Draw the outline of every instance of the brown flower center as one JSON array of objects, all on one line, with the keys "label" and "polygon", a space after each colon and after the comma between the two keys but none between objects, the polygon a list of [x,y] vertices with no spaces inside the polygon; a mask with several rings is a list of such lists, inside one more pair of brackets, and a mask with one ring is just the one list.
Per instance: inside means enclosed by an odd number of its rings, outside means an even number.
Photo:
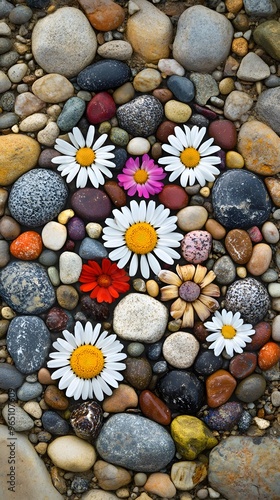
[{"label": "brown flower center", "polygon": [[98,276],[97,281],[98,285],[104,288],[108,288],[111,284],[112,282],[111,277],[106,274],[100,274],[102,275]]}]

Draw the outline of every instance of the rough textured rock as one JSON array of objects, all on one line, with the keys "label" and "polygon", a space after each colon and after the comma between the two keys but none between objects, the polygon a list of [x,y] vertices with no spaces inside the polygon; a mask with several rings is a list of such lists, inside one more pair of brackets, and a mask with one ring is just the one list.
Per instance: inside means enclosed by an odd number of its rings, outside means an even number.
[{"label": "rough textured rock", "polygon": [[280,109],[280,86],[275,88],[266,90],[261,93],[257,101],[256,108],[256,114],[259,119],[267,124],[275,133],[279,135],[280,133],[279,115]]},{"label": "rough textured rock", "polygon": [[269,55],[279,61],[280,59],[280,47],[279,43],[280,29],[280,24],[277,20],[269,20],[259,24],[253,32],[253,37],[255,42],[261,46]]}]

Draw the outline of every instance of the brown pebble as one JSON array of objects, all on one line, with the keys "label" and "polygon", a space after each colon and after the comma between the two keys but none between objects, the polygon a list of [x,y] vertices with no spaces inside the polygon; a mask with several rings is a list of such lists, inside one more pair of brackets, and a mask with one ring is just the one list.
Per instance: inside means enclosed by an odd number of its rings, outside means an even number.
[{"label": "brown pebble", "polygon": [[62,285],[57,288],[56,293],[57,301],[59,305],[63,308],[67,310],[72,310],[77,306],[79,299],[79,295],[77,291],[73,286],[67,285]]},{"label": "brown pebble", "polygon": [[133,408],[137,407],[138,403],[138,397],[136,392],[133,388],[128,385],[124,384],[120,384],[118,388],[114,390],[112,396],[106,398],[103,403],[102,406],[104,412],[115,413],[123,412],[129,408]]},{"label": "brown pebble", "polygon": [[267,271],[270,265],[272,258],[272,251],[271,246],[265,243],[259,243],[254,245],[251,257],[246,266],[249,273],[250,273],[254,276],[259,276]]},{"label": "brown pebble", "polygon": [[272,332],[271,325],[267,322],[262,321],[254,326],[255,333],[252,337],[251,335],[252,342],[246,345],[244,349],[246,351],[256,351],[258,350],[269,341]]},{"label": "brown pebble", "polygon": [[0,188],[0,216],[4,214],[6,205],[6,203],[8,199],[9,192],[5,189],[4,188]]},{"label": "brown pebble", "polygon": [[250,259],[252,254],[253,247],[252,246],[252,242],[248,234],[245,230],[239,229],[234,229],[229,231],[225,239],[225,245],[228,252],[233,261],[239,264],[243,264],[247,263]]},{"label": "brown pebble", "polygon": [[201,342],[205,342],[206,338],[209,334],[209,332],[204,325],[204,323],[200,321],[196,321],[198,322],[195,322],[193,332],[196,338]]},{"label": "brown pebble", "polygon": [[139,403],[141,410],[144,415],[150,419],[155,421],[162,425],[169,425],[171,421],[171,412],[164,402],[155,395],[149,390],[145,390],[140,393],[139,399]]},{"label": "brown pebble", "polygon": [[48,385],[44,393],[44,400],[47,405],[52,408],[59,410],[65,410],[68,408],[69,404],[68,400],[65,396],[63,392],[57,386],[53,385]]},{"label": "brown pebble", "polygon": [[154,143],[151,149],[151,154],[152,158],[156,161],[162,156],[162,147],[161,143],[157,142],[155,143]]},{"label": "brown pebble", "polygon": [[92,26],[97,30],[102,31],[107,31],[114,30],[120,26],[124,22],[125,18],[125,12],[122,7],[111,0],[78,0]]},{"label": "brown pebble", "polygon": [[240,57],[244,57],[247,54],[249,50],[248,43],[246,39],[242,37],[238,38],[235,38],[232,43],[232,50],[236,55]]},{"label": "brown pebble", "polygon": [[280,207],[280,179],[273,177],[265,177],[264,180],[265,184],[274,204],[278,207]]},{"label": "brown pebble", "polygon": [[242,379],[248,376],[253,373],[257,365],[257,354],[250,352],[245,352],[237,355],[232,358],[229,364],[229,371],[234,377],[238,379]]},{"label": "brown pebble", "polygon": [[104,185],[104,189],[107,194],[111,200],[112,202],[117,208],[122,207],[126,205],[126,194],[124,190],[115,181],[109,180]]},{"label": "brown pebble", "polygon": [[166,120],[160,124],[156,132],[156,138],[163,143],[169,142],[168,141],[168,136],[174,134],[174,129],[176,125],[176,123],[172,121],[168,120]]},{"label": "brown pebble", "polygon": [[38,373],[38,380],[41,384],[46,385],[47,385],[51,384],[56,385],[57,381],[52,379],[50,371],[46,368],[41,368]]},{"label": "brown pebble", "polygon": [[128,357],[125,361],[126,365],[126,369],[123,374],[128,383],[129,383],[136,389],[142,390],[148,387],[152,377],[152,369],[149,362],[144,358],[130,358]]},{"label": "brown pebble", "polygon": [[165,103],[173,98],[173,94],[169,89],[165,88],[160,88],[162,89],[156,89],[152,92],[153,96],[157,98],[160,102],[164,104]]},{"label": "brown pebble", "polygon": [[243,0],[226,0],[225,2],[227,10],[232,13],[235,14],[236,14],[242,9],[243,5]]},{"label": "brown pebble", "polygon": [[224,238],[226,234],[226,230],[219,222],[214,219],[209,219],[206,221],[205,228],[210,234],[211,234],[214,239],[219,240]]},{"label": "brown pebble", "polygon": [[207,403],[209,407],[214,408],[218,407],[227,402],[233,393],[237,384],[235,379],[227,370],[220,369],[214,373],[209,376],[206,380]]},{"label": "brown pebble", "polygon": [[13,240],[19,236],[21,232],[21,227],[19,223],[12,217],[7,215],[4,215],[0,220],[0,233],[3,237],[4,239],[9,240]]}]

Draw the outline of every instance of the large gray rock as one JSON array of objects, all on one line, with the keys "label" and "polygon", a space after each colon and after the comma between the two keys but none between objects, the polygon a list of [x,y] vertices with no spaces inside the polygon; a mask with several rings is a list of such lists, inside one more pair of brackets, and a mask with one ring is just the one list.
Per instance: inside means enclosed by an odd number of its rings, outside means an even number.
[{"label": "large gray rock", "polygon": [[275,133],[279,135],[280,133],[280,123],[279,119],[280,109],[280,86],[272,89],[266,90],[260,94],[257,103],[255,110],[258,118],[272,128]]},{"label": "large gray rock", "polygon": [[70,7],[64,7],[59,9],[53,14],[47,16],[39,20],[34,27],[32,35],[32,53],[37,63],[48,73],[58,73],[67,77],[72,77],[76,75],[89,64],[91,63],[95,56],[97,47],[97,42],[95,33],[86,17],[81,11],[76,8]]},{"label": "large gray rock", "polygon": [[279,467],[280,455],[280,439],[267,436],[262,437],[230,436],[215,447],[210,453],[208,478],[211,485],[214,489],[222,494],[228,500],[244,500],[245,498],[255,500],[276,500],[280,498],[280,471]]},{"label": "large gray rock", "polygon": [[233,28],[230,22],[222,15],[206,7],[200,5],[196,5],[185,10],[180,17],[178,22],[177,31],[173,45],[173,57],[188,70],[203,73],[211,73],[220,64],[226,59],[230,51],[233,34]]}]

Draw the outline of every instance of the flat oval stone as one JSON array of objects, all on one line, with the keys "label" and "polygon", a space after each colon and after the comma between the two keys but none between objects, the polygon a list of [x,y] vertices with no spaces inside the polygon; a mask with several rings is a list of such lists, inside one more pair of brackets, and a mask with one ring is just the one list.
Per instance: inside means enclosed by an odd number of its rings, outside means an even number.
[{"label": "flat oval stone", "polygon": [[118,208],[119,208],[126,205],[126,194],[124,190],[115,181],[109,180],[110,181],[106,181],[104,185],[104,189],[106,193],[109,197],[114,205]]},{"label": "flat oval stone", "polygon": [[0,166],[0,182],[1,186],[6,186],[10,185],[18,179],[22,175],[36,166],[40,152],[40,144],[34,139],[22,134],[8,134],[0,136],[0,147],[1,151]]},{"label": "flat oval stone", "polygon": [[152,377],[152,370],[150,365],[148,361],[144,358],[134,358],[133,357],[125,359],[126,368],[123,374],[124,378],[136,389],[141,390],[145,389],[148,387]]},{"label": "flat oval stone", "polygon": [[71,206],[76,214],[83,219],[87,221],[102,221],[111,214],[111,203],[109,198],[105,192],[99,189],[93,188],[83,188],[78,190],[72,195],[71,200]]},{"label": "flat oval stone", "polygon": [[272,257],[272,251],[271,246],[265,243],[257,243],[253,248],[251,257],[246,266],[249,273],[255,276],[259,276],[265,273],[268,269],[271,263]]},{"label": "flat oval stone", "polygon": [[195,93],[195,87],[193,83],[187,78],[183,76],[173,75],[168,78],[167,82],[167,86],[172,92],[176,98],[177,99],[182,102],[187,103],[193,100]]},{"label": "flat oval stone", "polygon": [[59,273],[60,279],[63,284],[69,284],[76,283],[78,280],[82,270],[82,260],[80,256],[73,252],[64,251],[60,256],[59,261]]},{"label": "flat oval stone", "polygon": [[225,308],[229,311],[235,312],[239,311],[243,320],[253,325],[261,321],[265,316],[270,305],[270,300],[266,289],[260,282],[253,278],[249,277],[236,281],[230,285],[227,291],[225,299]]},{"label": "flat oval stone", "polygon": [[[34,427],[34,422],[32,418],[20,407],[19,406],[14,404],[13,406],[14,410],[13,414],[14,420],[13,428],[13,432],[22,432],[30,430]],[[2,409],[2,415],[7,425],[10,425],[9,422],[11,419],[11,406],[12,405],[8,404]]]},{"label": "flat oval stone", "polygon": [[200,345],[196,338],[190,333],[181,331],[173,333],[167,337],[163,344],[163,355],[166,361],[172,366],[176,368],[188,368],[192,366],[197,355],[200,347]]},{"label": "flat oval stone", "polygon": [[204,384],[192,373],[186,371],[176,370],[172,370],[160,379],[157,386],[160,396],[165,402],[171,410],[178,410],[190,414],[196,414],[202,406],[204,402]]},{"label": "flat oval stone", "polygon": [[233,376],[227,371],[223,369],[221,369],[216,372],[210,375],[206,380],[206,385],[207,403],[209,407],[214,408],[218,407],[227,402],[233,393],[236,387],[237,383]]},{"label": "flat oval stone", "polygon": [[[122,413],[113,416],[104,424],[96,441],[96,447],[97,451],[103,460],[113,464],[122,466],[128,469],[134,470],[138,472],[152,472],[157,471],[165,467],[172,459],[175,453],[175,445],[169,433],[159,424],[141,416]],[[137,453],[134,452],[137,448]]]},{"label": "flat oval stone", "polygon": [[49,444],[47,452],[54,465],[67,471],[78,472],[88,471],[92,467],[96,460],[96,453],[94,447],[89,443],[82,439],[72,435],[65,436],[62,436],[55,439]]},{"label": "flat oval stone", "polygon": [[234,377],[238,379],[242,379],[252,374],[257,366],[257,354],[249,352],[244,352],[246,353],[239,354],[235,356],[230,360],[229,367],[230,372]]},{"label": "flat oval stone", "polygon": [[189,206],[184,208],[177,213],[177,224],[180,229],[185,232],[194,231],[201,229],[205,224],[207,220],[208,216],[208,212],[204,207],[200,206]]},{"label": "flat oval stone", "polygon": [[209,136],[214,138],[215,143],[223,149],[230,150],[235,148],[237,141],[237,132],[234,123],[228,120],[216,120],[211,122],[209,126],[208,131]]},{"label": "flat oval stone", "polygon": [[158,194],[158,198],[160,202],[168,208],[172,210],[179,210],[187,206],[189,199],[188,195],[184,189],[180,186],[173,184],[169,184],[164,186],[162,191]]},{"label": "flat oval stone", "polygon": [[247,403],[253,402],[262,397],[266,389],[266,380],[262,375],[254,373],[241,381],[238,385],[235,391],[235,396],[241,401]]},{"label": "flat oval stone", "polygon": [[94,92],[98,92],[118,87],[127,82],[131,76],[131,71],[128,65],[124,62],[112,59],[108,59],[102,60],[88,66],[79,73],[77,77],[77,83],[82,89]]},{"label": "flat oval stone", "polygon": [[68,399],[66,397],[63,391],[60,390],[57,386],[53,385],[48,385],[45,390],[44,393],[44,400],[47,405],[52,408],[58,410],[62,411],[67,409],[69,405]]},{"label": "flat oval stone", "polygon": [[258,356],[258,364],[261,369],[261,370],[265,371],[270,369],[278,363],[280,359],[280,348],[278,344],[272,341],[267,343],[260,349]]},{"label": "flat oval stone", "polygon": [[140,393],[139,400],[140,409],[145,416],[153,420],[162,425],[169,425],[171,421],[171,412],[165,403],[152,392],[148,390],[145,390]]},{"label": "flat oval stone", "polygon": [[211,430],[224,431],[228,431],[232,429],[236,425],[240,418],[242,414],[243,410],[243,405],[240,403],[231,401],[224,404],[217,408],[210,409],[206,416],[202,419]]},{"label": "flat oval stone", "polygon": [[60,213],[64,206],[68,195],[68,189],[63,179],[57,173],[50,170],[36,168],[21,176],[14,184],[11,190],[8,204],[11,215],[21,224],[32,227],[45,224],[55,218]]},{"label": "flat oval stone", "polygon": [[248,234],[245,230],[239,229],[233,229],[227,233],[225,240],[225,246],[231,257],[237,264],[244,264],[248,262],[251,257],[253,248],[252,246],[252,242]]},{"label": "flat oval stone", "polygon": [[98,124],[104,121],[107,121],[114,117],[116,110],[116,105],[111,95],[107,92],[100,92],[95,94],[87,105],[86,114],[89,123],[94,124]]},{"label": "flat oval stone", "polygon": [[163,118],[164,113],[162,105],[158,99],[150,95],[143,95],[137,97],[131,101],[119,107],[116,114],[120,127],[126,130],[130,134],[134,136],[147,137],[154,134],[156,131]]},{"label": "flat oval stone", "polygon": [[29,401],[36,398],[40,397],[42,395],[43,389],[42,385],[38,382],[36,382],[30,383],[25,381],[19,389],[18,388],[17,395],[18,399],[22,400],[23,401]]},{"label": "flat oval stone", "polygon": [[168,137],[174,133],[174,129],[176,125],[176,123],[172,121],[168,120],[166,120],[162,122],[157,129],[156,133],[156,137],[160,142],[165,143],[163,142],[168,142]]},{"label": "flat oval stone", "polygon": [[49,410],[48,410],[43,413],[42,418],[42,424],[45,430],[45,431],[49,432],[54,435],[61,436],[68,434],[69,430],[69,425],[67,421],[60,416],[57,412]]},{"label": "flat oval stone", "polygon": [[0,271],[0,293],[4,301],[13,309],[17,312],[23,314],[40,314],[50,308],[55,301],[55,293],[45,270],[40,264],[20,261],[10,263]]},{"label": "flat oval stone", "polygon": [[272,333],[272,328],[270,324],[270,323],[262,321],[262,322],[258,323],[254,326],[255,334],[251,337],[252,341],[250,344],[246,344],[245,351],[256,351],[258,350],[269,341],[270,338]]},{"label": "flat oval stone", "polygon": [[0,388],[4,390],[12,389],[16,389],[21,386],[24,381],[24,377],[22,373],[18,371],[16,367],[7,363],[1,363],[0,366]]},{"label": "flat oval stone", "polygon": [[259,226],[268,219],[271,209],[271,203],[268,194],[262,181],[254,174],[245,170],[234,169],[223,173],[215,181],[212,191],[212,198],[214,213],[216,218],[221,224],[230,229],[239,228],[246,229],[255,225]]},{"label": "flat oval stone", "polygon": [[195,264],[199,264],[203,262],[208,259],[211,250],[212,244],[212,238],[211,234],[206,231],[198,230],[194,230],[196,231],[191,231],[182,239],[181,244],[182,256],[190,263]]},{"label": "flat oval stone", "polygon": [[33,373],[41,368],[45,362],[48,355],[51,343],[50,333],[42,319],[36,316],[17,316],[11,320],[7,334],[7,347],[12,357],[16,367],[20,372],[26,374]]},{"label": "flat oval stone", "polygon": [[84,100],[79,98],[75,96],[68,99],[65,103],[59,116],[57,120],[57,124],[60,130],[64,132],[71,131],[74,126],[76,126],[79,121],[82,117],[86,108],[86,104]]}]

